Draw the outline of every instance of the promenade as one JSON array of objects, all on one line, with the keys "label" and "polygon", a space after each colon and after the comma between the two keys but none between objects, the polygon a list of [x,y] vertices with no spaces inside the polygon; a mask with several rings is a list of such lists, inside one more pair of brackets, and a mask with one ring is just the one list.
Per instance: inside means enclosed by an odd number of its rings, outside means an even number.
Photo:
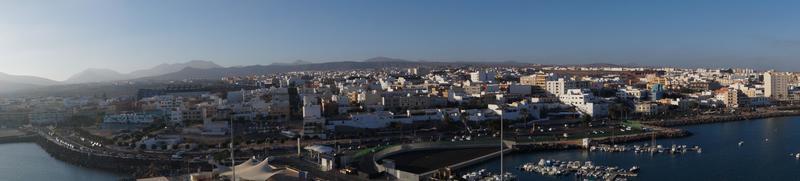
[{"label": "promenade", "polygon": [[667,127],[682,126],[687,125],[702,124],[735,121],[758,119],[774,117],[800,116],[800,110],[797,109],[797,107],[787,107],[783,108],[777,108],[765,109],[754,112],[747,112],[724,114],[706,115],[702,115],[687,117],[681,117],[681,118],[652,121],[642,122],[645,124],[656,126]]}]

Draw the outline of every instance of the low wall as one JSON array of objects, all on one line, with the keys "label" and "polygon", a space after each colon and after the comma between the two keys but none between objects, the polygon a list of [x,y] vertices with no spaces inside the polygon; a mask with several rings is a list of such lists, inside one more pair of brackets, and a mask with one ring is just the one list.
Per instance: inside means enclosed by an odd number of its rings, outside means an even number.
[{"label": "low wall", "polygon": [[716,123],[736,121],[767,118],[774,117],[800,116],[800,111],[787,110],[782,112],[762,113],[743,115],[718,115],[710,117],[690,118],[683,118],[675,120],[653,121],[643,122],[649,125],[668,127],[690,125]]}]

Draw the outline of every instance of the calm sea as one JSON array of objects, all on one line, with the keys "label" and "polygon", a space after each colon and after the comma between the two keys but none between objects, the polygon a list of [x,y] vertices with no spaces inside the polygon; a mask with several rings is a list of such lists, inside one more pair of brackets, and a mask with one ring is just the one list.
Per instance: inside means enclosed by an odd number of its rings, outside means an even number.
[{"label": "calm sea", "polygon": [[92,181],[97,180],[101,181],[110,180],[117,180],[121,176],[115,174],[81,167],[69,164],[51,157],[40,147],[36,144],[32,143],[13,143],[11,144],[0,144],[0,180],[4,181],[51,180],[78,181]]},{"label": "calm sea", "polygon": [[[516,168],[527,162],[536,162],[540,159],[555,159],[565,161],[577,160],[584,161],[592,161],[595,165],[618,166],[626,168],[636,165],[641,168],[640,175],[631,180],[800,180],[800,160],[788,154],[800,152],[800,117],[787,117],[689,126],[681,127],[695,133],[688,138],[664,139],[657,140],[657,144],[668,146],[674,144],[699,145],[703,148],[703,152],[699,154],[693,152],[680,155],[660,154],[653,155],[647,154],[590,152],[579,150],[527,153],[521,153],[505,156],[504,161],[506,170],[516,174],[519,180],[575,180],[575,177],[566,176],[560,177],[542,176],[517,170]],[[499,158],[472,167],[467,170],[473,170],[485,168],[496,173],[499,168]],[[739,141],[744,141],[742,147],[738,146]],[[632,144],[650,143],[646,141]]]}]

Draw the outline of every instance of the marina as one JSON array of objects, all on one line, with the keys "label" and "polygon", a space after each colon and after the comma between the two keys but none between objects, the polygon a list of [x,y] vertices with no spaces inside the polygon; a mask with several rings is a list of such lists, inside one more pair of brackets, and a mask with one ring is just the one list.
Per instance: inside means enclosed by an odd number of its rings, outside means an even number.
[{"label": "marina", "polygon": [[513,181],[517,180],[515,175],[509,172],[505,172],[502,176],[502,178],[500,174],[494,174],[491,172],[484,170],[486,169],[482,169],[477,171],[467,173],[463,175],[462,175],[461,179],[465,181]]},{"label": "marina", "polygon": [[573,175],[578,178],[611,180],[627,180],[628,177],[636,177],[639,170],[638,166],[634,166],[629,169],[625,169],[614,166],[607,166],[595,165],[590,161],[583,162],[579,161],[570,161],[550,160],[540,159],[538,163],[526,163],[519,167],[520,170],[548,176],[566,176]]},{"label": "marina", "polygon": [[653,145],[647,144],[627,146],[628,145],[610,145],[603,144],[595,146],[591,146],[588,151],[595,152],[633,152],[638,154],[641,153],[660,154],[664,153],[671,154],[684,154],[688,152],[702,153],[702,149],[700,146],[696,146],[678,145],[674,144],[668,147],[660,145]]},{"label": "marina", "polygon": [[[796,131],[800,126],[800,117],[779,117],[746,121],[684,126],[678,128],[696,133],[688,137],[665,139],[656,140],[666,150],[661,154],[620,154],[623,152],[590,151],[586,149],[541,151],[513,153],[505,156],[504,163],[506,170],[516,175],[519,180],[575,180],[575,177],[532,174],[520,169],[510,169],[529,163],[537,163],[542,159],[579,161],[583,163],[590,161],[596,165],[611,165],[627,169],[637,166],[640,171],[630,180],[653,180],[657,181],[678,180],[696,180],[700,178],[715,178],[715,180],[800,180],[800,161],[797,155],[800,148],[798,140],[800,133]],[[497,173],[500,161],[496,158],[468,167],[463,170],[475,170],[484,169]],[[698,145],[703,149],[701,154],[687,150],[686,154],[668,154],[672,145],[686,145],[688,149]],[[652,144],[651,140],[632,142],[626,145],[637,145]],[[633,150],[627,150],[628,153],[633,153]],[[764,142],[767,137],[770,142]]]}]

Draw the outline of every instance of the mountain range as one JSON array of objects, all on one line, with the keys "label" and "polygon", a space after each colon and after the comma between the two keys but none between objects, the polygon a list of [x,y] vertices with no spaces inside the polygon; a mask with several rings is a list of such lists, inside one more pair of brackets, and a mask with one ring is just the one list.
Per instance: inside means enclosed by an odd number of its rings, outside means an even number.
[{"label": "mountain range", "polygon": [[13,92],[28,89],[46,86],[66,84],[74,84],[100,82],[114,81],[135,79],[145,77],[157,76],[180,71],[187,68],[198,69],[202,70],[203,69],[222,68],[222,67],[210,61],[194,60],[185,63],[165,64],[161,64],[148,69],[138,70],[125,74],[113,70],[107,69],[90,68],[73,75],[66,80],[61,82],[39,77],[31,76],[4,74],[6,73],[0,73],[0,93]]},{"label": "mountain range", "polygon": [[[480,62],[447,62],[425,61],[414,61],[384,57],[377,57],[359,61],[344,61],[316,63],[300,60],[283,63],[275,63],[267,65],[259,65],[223,67],[212,62],[195,60],[184,63],[168,64],[163,64],[147,69],[134,71],[126,74],[107,69],[88,69],[72,76],[65,81],[61,82],[30,76],[19,76],[0,73],[0,93],[4,93],[51,85],[63,85],[84,83],[118,81],[120,80],[153,81],[194,80],[213,80],[228,76],[239,76],[258,75],[299,71],[331,71],[400,68],[423,67],[437,67],[448,66],[452,67],[475,66],[526,66],[531,64],[511,61],[499,62],[492,61]],[[591,64],[597,66],[606,66],[616,67],[620,65],[606,64]]]},{"label": "mountain range", "polygon": [[22,90],[32,88],[59,84],[60,82],[55,81],[48,79],[33,76],[15,75],[8,74],[4,73],[0,73],[0,92],[10,92]]},{"label": "mountain range", "polygon": [[91,68],[83,71],[72,76],[63,82],[68,84],[83,83],[100,82],[124,80],[134,79],[144,77],[156,76],[176,72],[186,68],[205,69],[218,68],[222,68],[222,67],[210,61],[194,60],[185,63],[161,64],[149,69],[146,69],[134,71],[127,74],[120,73],[116,71],[108,69],[99,69]]}]

